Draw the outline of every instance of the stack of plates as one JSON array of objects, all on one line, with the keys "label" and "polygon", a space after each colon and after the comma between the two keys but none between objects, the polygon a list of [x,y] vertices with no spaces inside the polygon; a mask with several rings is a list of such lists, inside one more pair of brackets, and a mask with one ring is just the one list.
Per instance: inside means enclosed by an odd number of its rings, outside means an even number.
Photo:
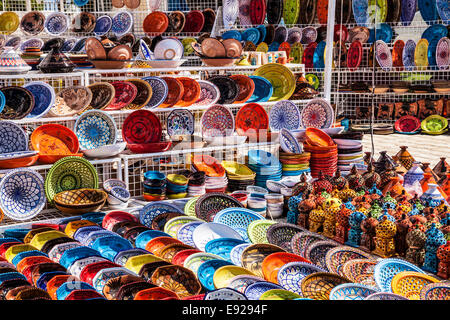
[{"label": "stack of plates", "polygon": [[75,64],[77,68],[92,68],[93,66],[91,62],[89,60],[87,54],[71,54],[70,53],[69,58],[73,64]]},{"label": "stack of plates", "polygon": [[188,197],[191,197],[200,196],[206,193],[206,188],[205,184],[206,176],[204,172],[200,171],[194,173],[189,177],[188,190]]},{"label": "stack of plates", "polygon": [[187,177],[183,175],[177,174],[168,174],[167,177],[167,194],[169,199],[173,199],[184,198],[187,196],[188,183],[189,181]]},{"label": "stack of plates", "polygon": [[145,200],[150,201],[157,201],[164,200],[166,196],[166,187],[167,183],[165,174],[158,171],[148,171],[144,173],[144,180],[143,184],[144,192],[143,196]]},{"label": "stack of plates", "polygon": [[217,192],[225,192],[227,186],[228,180],[226,176],[225,170],[218,160],[213,157],[206,155],[194,155],[193,158],[193,170],[197,171],[201,171],[205,173],[205,189],[206,193]]},{"label": "stack of plates", "polygon": [[218,177],[214,177],[206,176],[206,184],[205,182],[206,193],[217,192],[225,192],[226,188],[227,188],[228,180],[226,176],[226,173],[222,176]]},{"label": "stack of plates", "polygon": [[256,173],[255,181],[255,185],[261,187],[266,188],[266,184],[267,180],[280,181],[282,176],[282,167],[278,159],[270,153],[265,151],[259,150],[250,150],[248,153],[248,166],[252,171]]},{"label": "stack of plates", "polygon": [[298,176],[303,173],[310,172],[309,163],[311,155],[309,152],[304,152],[299,154],[282,152],[280,149],[279,158],[282,165],[282,173],[283,177],[292,176]]},{"label": "stack of plates", "polygon": [[228,179],[228,191],[232,192],[239,190],[245,190],[247,186],[254,185],[256,175],[250,168],[243,164],[240,164],[234,161],[222,161],[221,165],[225,168]]},{"label": "stack of plates", "polygon": [[316,178],[319,176],[319,172],[322,171],[322,173],[330,176],[334,176],[337,166],[338,154],[337,145],[327,146],[312,146],[306,143],[304,145],[304,150],[310,153],[310,163],[311,177]]},{"label": "stack of plates", "polygon": [[343,139],[334,139],[334,140],[338,146],[338,167],[343,175],[348,174],[353,166],[360,164],[364,164],[363,155],[364,155],[363,151],[362,142],[361,140]]}]

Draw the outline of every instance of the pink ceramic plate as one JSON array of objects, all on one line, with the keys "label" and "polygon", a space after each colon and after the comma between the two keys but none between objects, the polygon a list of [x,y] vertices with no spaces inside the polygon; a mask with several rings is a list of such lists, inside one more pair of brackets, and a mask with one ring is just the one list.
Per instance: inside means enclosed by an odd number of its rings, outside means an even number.
[{"label": "pink ceramic plate", "polygon": [[450,39],[445,37],[441,39],[440,39],[437,45],[436,54],[436,62],[439,68],[443,70],[448,69],[450,64]]},{"label": "pink ceramic plate", "polygon": [[389,48],[385,42],[381,40],[377,40],[379,41],[376,41],[376,58],[378,63],[383,70],[388,71],[392,68],[392,63],[393,65],[391,52]]},{"label": "pink ceramic plate", "polygon": [[130,82],[122,81],[116,81],[111,83],[115,89],[115,96],[113,100],[108,107],[103,110],[119,110],[127,106],[136,98],[137,92],[137,87]]}]

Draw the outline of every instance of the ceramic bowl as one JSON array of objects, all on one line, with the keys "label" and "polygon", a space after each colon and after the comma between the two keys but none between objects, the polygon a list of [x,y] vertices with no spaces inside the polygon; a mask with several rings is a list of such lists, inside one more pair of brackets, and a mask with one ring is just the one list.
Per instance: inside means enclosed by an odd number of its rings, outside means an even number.
[{"label": "ceramic bowl", "polygon": [[129,64],[129,61],[123,60],[90,60],[94,67],[98,69],[121,69],[125,67],[125,66]]},{"label": "ceramic bowl", "polygon": [[132,52],[131,48],[127,45],[120,45],[116,46],[110,50],[109,51],[107,55],[107,59],[109,60],[113,60],[117,61],[120,60],[124,60],[126,61],[131,59],[132,57]]},{"label": "ceramic bowl", "polygon": [[236,58],[201,58],[203,62],[206,66],[213,67],[218,67],[229,66],[233,65],[236,61]]},{"label": "ceramic bowl", "polygon": [[94,158],[106,158],[118,155],[119,154],[124,151],[127,145],[126,142],[121,142],[113,144],[105,145],[92,149],[83,149],[79,150],[87,157]]},{"label": "ceramic bowl", "polygon": [[77,214],[97,211],[104,205],[106,201],[107,195],[103,190],[95,189],[77,189],[73,190],[69,190],[57,193],[53,199],[56,207],[61,211],[65,213],[72,214]]},{"label": "ceramic bowl", "polygon": [[181,59],[177,60],[147,60],[146,59],[145,64],[153,68],[175,68],[181,66],[185,61],[186,63],[187,59]]},{"label": "ceramic bowl", "polygon": [[184,47],[182,43],[177,39],[168,38],[170,39],[165,39],[157,43],[154,50],[154,58],[158,60],[178,60],[182,58],[184,51]]}]

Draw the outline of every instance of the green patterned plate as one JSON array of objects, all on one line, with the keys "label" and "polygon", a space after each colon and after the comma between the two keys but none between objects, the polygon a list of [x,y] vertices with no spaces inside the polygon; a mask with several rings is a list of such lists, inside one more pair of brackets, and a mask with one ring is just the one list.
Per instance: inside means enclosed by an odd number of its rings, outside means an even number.
[{"label": "green patterned plate", "polygon": [[422,130],[427,131],[427,133],[440,133],[446,129],[448,125],[448,123],[447,119],[441,116],[437,115],[431,115],[422,121],[421,126]]},{"label": "green patterned plate", "polygon": [[299,42],[296,43],[291,46],[291,48],[290,57],[294,59],[293,60],[292,62],[296,64],[301,64],[304,51],[303,45]]},{"label": "green patterned plate", "polygon": [[184,48],[184,55],[189,55],[193,53],[194,51],[194,50],[191,45],[192,42],[196,42],[196,39],[194,38],[189,37],[182,39],[182,43]]},{"label": "green patterned plate", "polygon": [[[388,6],[387,5],[387,0],[369,0],[369,5],[368,9],[369,21],[372,23],[376,22],[377,23],[382,23],[386,21],[387,15]],[[375,16],[376,13],[376,18]]]},{"label": "green patterned plate", "polygon": [[320,83],[320,81],[317,75],[313,74],[306,74],[305,77],[309,84],[313,86],[316,91],[319,87]]},{"label": "green patterned plate", "polygon": [[280,64],[274,63],[269,63],[262,66],[255,70],[254,75],[262,77],[266,79],[272,84],[273,88],[273,93],[269,101],[278,101],[282,100],[287,99],[292,95],[295,89],[295,77],[291,70],[285,66]]},{"label": "green patterned plate", "polygon": [[288,25],[291,24],[296,24],[299,16],[300,8],[300,0],[285,0],[283,12],[283,17],[284,23]]},{"label": "green patterned plate", "polygon": [[168,220],[164,226],[164,232],[168,234],[174,238],[176,238],[177,234],[177,231],[185,224],[192,222],[199,221],[204,221],[196,217],[190,216],[178,216]]},{"label": "green patterned plate", "polygon": [[297,299],[302,297],[296,293],[287,290],[279,289],[272,289],[265,292],[260,296],[259,300],[292,300]]},{"label": "green patterned plate", "polygon": [[189,216],[193,216],[196,217],[195,210],[195,205],[198,198],[199,197],[195,197],[191,199],[185,204],[184,211],[184,213]]},{"label": "green patterned plate", "polygon": [[80,157],[72,156],[68,156],[57,161],[50,169],[45,180],[45,191],[48,202],[53,203],[53,199],[56,194],[63,191],[84,188],[98,189],[99,183],[97,171],[93,165],[87,160]]},{"label": "green patterned plate", "polygon": [[255,220],[250,223],[247,230],[248,235],[251,242],[255,244],[260,243],[268,243],[267,234],[267,230],[271,225],[276,223],[276,221],[270,220]]}]

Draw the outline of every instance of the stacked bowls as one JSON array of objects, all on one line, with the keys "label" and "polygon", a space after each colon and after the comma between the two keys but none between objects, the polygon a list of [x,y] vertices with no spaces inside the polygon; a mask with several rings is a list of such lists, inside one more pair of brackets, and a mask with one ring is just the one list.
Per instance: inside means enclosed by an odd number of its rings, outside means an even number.
[{"label": "stacked bowls", "polygon": [[179,174],[168,174],[166,179],[167,181],[167,195],[169,199],[173,199],[184,198],[187,196],[187,192],[189,180],[186,176]]},{"label": "stacked bowls", "polygon": [[252,171],[256,173],[255,181],[255,185],[261,187],[266,188],[266,184],[267,180],[280,181],[282,176],[282,167],[277,157],[266,151],[260,150],[250,150],[248,153],[248,166]]},{"label": "stacked bowls", "polygon": [[254,185],[256,175],[250,168],[243,164],[240,164],[234,161],[222,161],[222,165],[225,169],[228,180],[228,191],[233,192],[239,190],[244,190],[247,186]]},{"label": "stacked bowls", "polygon": [[316,128],[306,128],[305,135],[304,150],[310,153],[310,168],[312,177],[316,179],[319,175],[319,172],[333,177],[337,168],[338,153],[337,146],[328,134],[321,130]]},{"label": "stacked bowls", "polygon": [[166,199],[166,189],[167,183],[165,174],[158,171],[148,171],[144,173],[144,183],[143,181],[144,192],[143,196],[145,200],[150,201],[158,201]]},{"label": "stacked bowls", "polygon": [[347,175],[351,169],[355,165],[364,165],[362,141],[361,140],[343,139],[334,139],[338,147],[338,167],[343,175]]},{"label": "stacked bowls", "polygon": [[309,163],[311,155],[309,152],[304,152],[300,154],[282,152],[280,149],[279,158],[282,165],[282,173],[283,177],[292,176],[298,176],[303,173],[310,172]]},{"label": "stacked bowls", "polygon": [[188,197],[191,197],[200,196],[206,193],[206,188],[205,183],[206,179],[206,175],[203,171],[199,171],[194,173],[189,176],[188,191]]}]

